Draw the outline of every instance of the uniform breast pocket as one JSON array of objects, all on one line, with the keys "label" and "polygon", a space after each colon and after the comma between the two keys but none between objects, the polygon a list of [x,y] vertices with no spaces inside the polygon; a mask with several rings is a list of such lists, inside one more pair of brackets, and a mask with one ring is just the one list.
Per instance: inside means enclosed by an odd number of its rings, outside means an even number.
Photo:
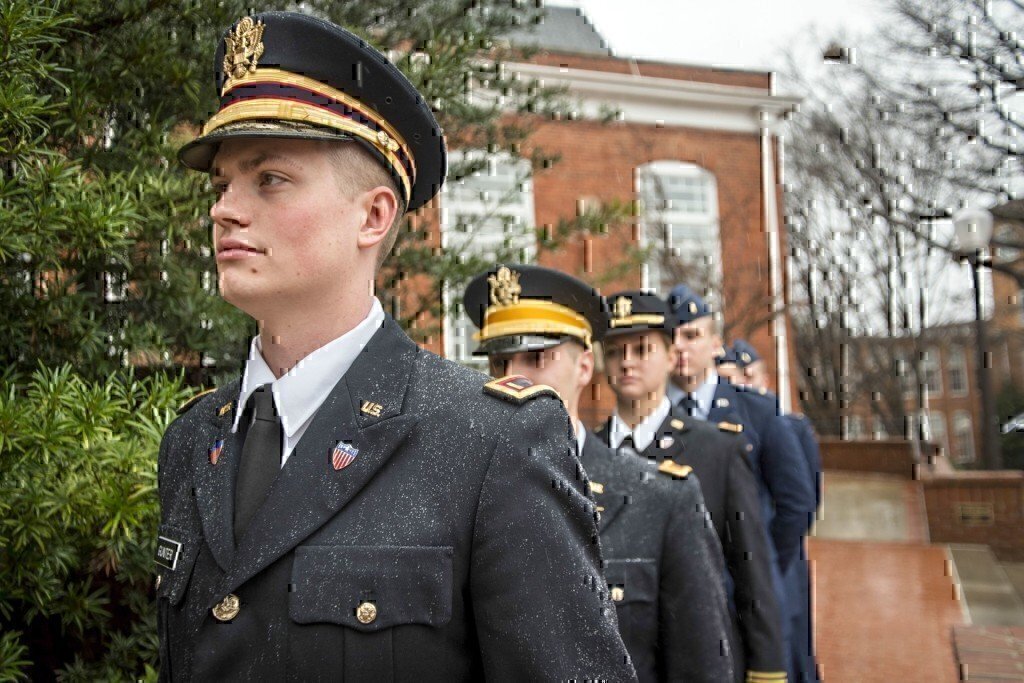
[{"label": "uniform breast pocket", "polygon": [[442,626],[451,620],[453,591],[452,547],[392,546],[303,546],[296,549],[292,573],[292,591],[289,597],[289,615],[297,624],[332,623],[367,633],[407,624]]},{"label": "uniform breast pocket", "polygon": [[635,660],[645,661],[651,654],[644,651],[657,641],[658,617],[658,571],[656,562],[652,559],[608,559],[605,568],[605,577],[609,586],[610,596],[617,609],[620,632],[628,650]]}]

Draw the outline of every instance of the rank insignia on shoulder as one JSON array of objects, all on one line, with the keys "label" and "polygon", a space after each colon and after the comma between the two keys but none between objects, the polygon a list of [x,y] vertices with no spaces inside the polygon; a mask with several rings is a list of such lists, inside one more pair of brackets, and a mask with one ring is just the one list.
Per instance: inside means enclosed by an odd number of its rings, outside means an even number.
[{"label": "rank insignia on shoulder", "polygon": [[522,404],[529,400],[541,395],[550,395],[556,398],[560,398],[557,392],[550,386],[541,384],[533,384],[526,376],[516,375],[511,375],[486,383],[483,388],[484,392],[517,404]]},{"label": "rank insignia on shoulder", "polygon": [[692,467],[685,465],[681,465],[671,460],[664,460],[659,464],[658,469],[659,472],[670,475],[677,478],[687,478],[692,472]]},{"label": "rank insignia on shoulder", "polygon": [[718,423],[718,428],[722,431],[734,433],[738,434],[743,432],[743,425],[724,421]]},{"label": "rank insignia on shoulder", "polygon": [[210,388],[199,393],[193,396],[182,404],[177,410],[177,414],[181,415],[186,412],[207,395],[217,390],[214,388]]}]

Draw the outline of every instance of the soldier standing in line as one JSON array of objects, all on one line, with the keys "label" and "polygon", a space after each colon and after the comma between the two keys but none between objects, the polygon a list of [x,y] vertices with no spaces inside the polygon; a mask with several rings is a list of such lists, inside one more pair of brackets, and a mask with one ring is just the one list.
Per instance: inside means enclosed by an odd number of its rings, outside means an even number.
[{"label": "soldier standing in line", "polygon": [[679,285],[670,292],[669,305],[680,323],[675,332],[675,344],[680,354],[668,391],[670,401],[686,415],[715,423],[724,421],[740,425],[748,447],[747,453],[757,481],[762,504],[762,518],[768,529],[773,555],[773,580],[781,612],[784,648],[788,652],[790,646],[791,622],[786,616],[792,612],[782,579],[801,550],[802,539],[814,515],[815,501],[811,475],[801,448],[786,421],[780,416],[776,401],[751,389],[734,385],[718,376],[714,360],[724,352],[719,321],[715,320],[707,303],[685,285]]},{"label": "soldier standing in line", "polygon": [[269,12],[239,20],[219,43],[215,60],[220,106],[199,137],[179,152],[185,166],[209,173],[218,197],[211,210],[220,293],[256,320],[260,329],[241,378],[188,404],[164,435],[159,458],[160,518],[157,589],[161,681],[241,681],[267,680],[424,681],[635,679],[601,575],[594,506],[583,487],[565,409],[551,389],[497,382],[417,348],[372,295],[375,275],[392,244],[403,212],[421,207],[438,192],[445,174],[445,142],[429,107],[399,70],[358,36],[303,13]]},{"label": "soldier standing in line", "polygon": [[[790,678],[799,683],[810,683],[820,680],[814,650],[811,589],[809,565],[805,552],[801,552],[794,561],[790,569],[783,578],[791,610]],[[723,358],[718,360],[718,372],[735,384],[748,386],[770,396],[764,362],[754,348],[743,339],[736,339]],[[810,421],[803,414],[787,413],[784,417],[799,442],[813,478],[816,507],[820,506],[822,491],[822,467],[817,439]]]},{"label": "soldier standing in line", "polygon": [[721,579],[722,566],[721,549],[713,532],[706,526],[699,484],[688,468],[665,460],[660,467],[627,453],[615,454],[587,431],[578,417],[579,396],[589,384],[594,370],[593,343],[603,335],[607,319],[603,299],[588,285],[566,274],[540,267],[513,265],[479,275],[468,285],[464,299],[466,312],[480,329],[478,354],[488,354],[495,376],[511,373],[523,376],[510,382],[534,381],[555,387],[564,401],[575,427],[577,451],[600,510],[599,529],[608,591],[617,608],[620,630],[641,681],[702,681],[720,683],[730,680],[733,672],[727,633],[727,609]]},{"label": "soldier standing in line", "polygon": [[714,426],[673,412],[664,391],[677,354],[672,343],[674,321],[666,303],[652,294],[624,292],[609,298],[615,313],[604,345],[609,383],[616,395],[618,408],[596,435],[614,448],[627,439],[634,443],[641,454],[655,462],[671,462],[692,467],[700,480],[706,506],[723,549],[727,573],[723,578],[732,599],[732,648],[736,665],[736,681],[754,683],[783,681],[785,668],[779,611],[772,581],[771,557],[761,516],[757,485],[745,455],[745,442],[738,432],[739,426],[724,422]]}]

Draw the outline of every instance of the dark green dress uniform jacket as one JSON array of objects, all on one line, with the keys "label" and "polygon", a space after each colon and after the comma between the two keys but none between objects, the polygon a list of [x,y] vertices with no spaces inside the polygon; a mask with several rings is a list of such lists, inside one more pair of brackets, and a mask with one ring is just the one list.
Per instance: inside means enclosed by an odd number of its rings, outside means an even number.
[{"label": "dark green dress uniform jacket", "polygon": [[721,580],[722,558],[718,541],[707,522],[697,477],[678,478],[658,472],[655,466],[639,459],[633,451],[614,452],[593,435],[586,436],[581,459],[601,511],[599,524],[606,579],[618,612],[620,630],[641,682],[670,681],[721,683],[732,679],[732,659],[728,644],[728,609]]},{"label": "dark green dress uniform jacket", "polygon": [[757,483],[745,454],[746,441],[741,436],[700,420],[670,414],[659,428],[655,439],[642,454],[654,461],[671,460],[679,464],[691,466],[699,479],[707,508],[722,546],[727,570],[732,581],[732,595],[735,612],[733,624],[733,643],[738,680],[742,680],[745,671],[763,673],[786,671],[779,609],[772,582],[770,543],[761,517]]},{"label": "dark green dress uniform jacket", "polygon": [[[159,466],[161,509],[160,535],[182,544],[174,569],[162,569],[158,591],[161,680],[242,681],[438,681],[596,679],[635,680],[600,572],[595,507],[587,496],[564,409],[558,399],[543,395],[520,403],[484,394],[485,377],[419,349],[389,317],[317,412],[242,538],[233,541],[234,480],[242,445],[229,433],[239,389],[237,381],[202,399],[171,425],[162,442]],[[359,451],[353,463],[337,471],[330,453],[342,439]],[[231,593],[241,604],[232,621],[219,622],[210,611]],[[212,465],[209,448],[220,439],[225,445]]]}]

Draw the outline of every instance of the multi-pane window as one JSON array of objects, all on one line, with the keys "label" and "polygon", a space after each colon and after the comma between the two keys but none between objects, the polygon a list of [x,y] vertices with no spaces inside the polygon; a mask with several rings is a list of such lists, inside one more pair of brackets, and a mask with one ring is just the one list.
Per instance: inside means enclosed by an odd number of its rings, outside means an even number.
[{"label": "multi-pane window", "polygon": [[954,462],[959,463],[969,463],[975,460],[972,420],[970,414],[965,411],[957,411],[954,415],[952,422],[952,432],[951,455]]},{"label": "multi-pane window", "polygon": [[941,369],[939,364],[940,356],[938,348],[931,348],[921,353],[921,363],[922,381],[930,394],[934,396],[942,393]]},{"label": "multi-pane window", "polygon": [[[476,151],[465,152],[457,151],[450,154],[450,162],[454,167],[467,160],[480,162],[480,169],[462,178],[450,180],[444,186],[441,196],[441,219],[442,245],[446,250],[467,256],[477,256],[493,262],[500,253],[508,254],[511,250],[514,262],[529,263],[536,258],[536,241],[532,228],[535,223],[533,193],[529,161],[502,155],[489,155]],[[462,291],[451,291],[446,285],[443,292],[447,313],[444,325],[445,355],[449,358],[482,369],[487,369],[485,360],[471,355],[476,346],[472,337],[476,329],[462,308]]]},{"label": "multi-pane window", "polygon": [[711,173],[693,164],[674,161],[655,161],[638,168],[635,179],[637,195],[641,206],[641,245],[650,249],[650,254],[643,268],[642,281],[643,287],[655,289],[664,294],[683,277],[697,290],[705,288],[717,289],[721,279],[721,248],[716,181]]},{"label": "multi-pane window", "polygon": [[947,368],[949,380],[950,393],[957,395],[961,395],[967,393],[967,373],[965,353],[963,347],[959,345],[949,346],[947,357]]},{"label": "multi-pane window", "polygon": [[846,440],[857,440],[863,438],[864,430],[863,418],[859,415],[852,415],[847,418],[847,425]]},{"label": "multi-pane window", "polygon": [[929,414],[929,432],[928,439],[931,443],[935,444],[948,453],[948,447],[946,430],[945,417],[943,413],[932,410]]}]

